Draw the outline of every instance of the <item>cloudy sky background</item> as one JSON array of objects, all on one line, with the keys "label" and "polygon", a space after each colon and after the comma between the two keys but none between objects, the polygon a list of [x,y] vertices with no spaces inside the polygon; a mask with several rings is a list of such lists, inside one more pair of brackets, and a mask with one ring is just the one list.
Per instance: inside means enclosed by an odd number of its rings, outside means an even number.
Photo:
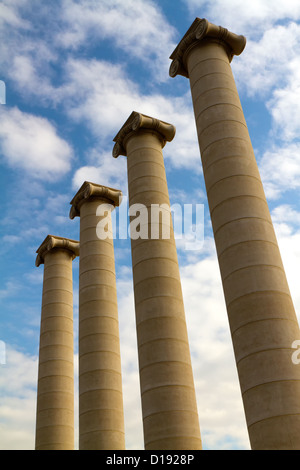
[{"label": "cloudy sky background", "polygon": [[[169,56],[196,16],[202,17],[247,37],[247,45],[242,55],[233,59],[232,66],[266,193],[296,310],[300,313],[300,292],[298,286],[298,272],[300,264],[300,209],[299,202],[300,168],[300,6],[299,0],[253,0],[246,2],[238,0],[54,0],[3,0],[0,4],[0,79],[6,83],[6,105],[0,105],[0,156],[1,208],[0,233],[1,276],[0,293],[0,344],[6,347],[5,364],[0,364],[0,449],[34,449],[36,390],[43,267],[35,268],[35,251],[49,233],[79,239],[79,219],[69,220],[69,203],[81,184],[87,180],[121,189],[127,195],[126,159],[112,159],[113,138],[133,110],[170,122],[177,127],[175,139],[165,147],[164,152],[171,204],[204,204],[204,244],[200,250],[186,250],[182,240],[177,242],[203,444],[205,449],[250,449],[207,205],[188,80],[182,77],[168,78]],[[143,449],[130,252],[130,239],[115,242],[127,449]],[[75,375],[77,381],[78,259],[74,265]]]}]

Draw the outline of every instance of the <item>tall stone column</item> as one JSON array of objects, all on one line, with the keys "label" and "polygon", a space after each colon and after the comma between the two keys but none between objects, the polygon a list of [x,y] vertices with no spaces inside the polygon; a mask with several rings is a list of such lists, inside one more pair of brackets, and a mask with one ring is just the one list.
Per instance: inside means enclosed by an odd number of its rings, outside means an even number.
[{"label": "tall stone column", "polygon": [[125,448],[124,423],[119,331],[113,237],[111,226],[111,211],[121,202],[122,192],[97,184],[85,182],[79,190],[71,202],[70,219],[80,215],[80,249],[79,272],[79,446],[80,450],[121,450]]},{"label": "tall stone column", "polygon": [[73,296],[72,273],[72,260],[79,255],[79,242],[72,240],[48,235],[37,251],[36,267],[44,263],[44,273],[42,303],[40,334],[38,381],[36,424],[36,441],[35,446],[36,450],[74,450],[74,375],[73,352]]},{"label": "tall stone column", "polygon": [[300,449],[300,368],[292,362],[292,342],[299,337],[299,328],[268,207],[243,112],[230,65],[233,55],[238,55],[243,51],[246,41],[243,36],[238,36],[221,27],[214,25],[197,17],[170,57],[172,61],[169,74],[173,77],[179,74],[189,78],[208,200],[222,280],[248,429],[252,449]]},{"label": "tall stone column", "polygon": [[[133,112],[114,139],[115,143],[113,157],[127,155],[128,173],[129,203],[131,212],[136,209],[140,210],[139,220],[141,237],[131,231],[132,258],[138,349],[141,395],[145,446],[145,450],[160,449],[201,449],[201,441],[190,354],[181,285],[176,249],[170,212],[170,205],[162,149],[167,141],[171,141],[175,134],[175,129],[172,125],[136,112]],[[162,207],[162,223],[153,216],[153,208],[157,209],[158,205]]]}]

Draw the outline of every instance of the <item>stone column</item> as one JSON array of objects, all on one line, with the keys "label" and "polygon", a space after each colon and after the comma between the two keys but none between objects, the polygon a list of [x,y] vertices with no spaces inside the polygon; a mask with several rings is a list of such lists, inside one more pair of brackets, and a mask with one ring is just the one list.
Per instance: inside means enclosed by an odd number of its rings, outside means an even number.
[{"label": "stone column", "polygon": [[[80,215],[80,249],[79,272],[79,449],[84,450],[119,450],[125,448],[123,403],[117,298],[113,238],[111,226],[111,211],[121,202],[122,192],[97,184],[85,182],[79,190],[71,202],[70,219]],[[100,230],[101,222],[106,233]]]},{"label": "stone column", "polygon": [[72,273],[72,260],[79,255],[79,242],[72,240],[48,235],[37,251],[36,267],[44,263],[44,273],[42,303],[40,335],[38,381],[36,424],[36,441],[35,446],[36,450],[74,450],[74,376],[73,353],[73,296]]},{"label": "stone column", "polygon": [[243,112],[230,65],[233,55],[240,55],[246,43],[244,36],[238,36],[221,27],[214,25],[197,17],[170,57],[172,61],[169,74],[173,77],[178,74],[189,77],[208,200],[229,320],[250,440],[253,449],[300,449],[300,367],[292,363],[292,342],[299,337],[299,328],[268,207]]},{"label": "stone column", "polygon": [[[167,141],[171,141],[175,134],[175,129],[172,125],[136,112],[133,112],[114,139],[116,143],[113,152],[114,157],[121,155],[127,155],[129,199],[130,211],[140,208],[140,238],[131,230],[132,259],[141,393],[145,446],[145,450],[160,449],[201,449],[201,441],[190,354],[175,241],[170,213],[170,205],[162,149]],[[165,205],[162,211],[163,221],[159,222],[153,216],[153,205]]]}]

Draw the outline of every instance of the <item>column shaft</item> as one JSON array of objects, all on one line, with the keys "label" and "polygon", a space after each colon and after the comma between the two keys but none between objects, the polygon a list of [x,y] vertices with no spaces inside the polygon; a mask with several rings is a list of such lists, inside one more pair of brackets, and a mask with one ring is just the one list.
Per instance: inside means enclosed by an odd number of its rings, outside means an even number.
[{"label": "column shaft", "polygon": [[[94,197],[86,197],[80,203],[80,250],[79,273],[79,449],[84,450],[121,450],[125,448],[124,422],[121,367],[117,298],[113,238],[110,232],[108,239],[99,239],[96,232],[97,224],[104,218],[96,215],[99,205],[112,202],[104,198]],[[111,215],[110,211],[115,207],[111,205],[106,217],[109,222]],[[84,184],[83,189],[88,186]],[[83,193],[80,189],[79,195]]]},{"label": "column shaft", "polygon": [[299,337],[299,328],[268,207],[243,112],[230,65],[230,44],[205,36],[202,40],[195,40],[185,52],[183,60],[190,83],[202,162],[209,206],[237,366],[252,449],[300,449],[300,369],[292,361],[292,342]]},{"label": "column shaft", "polygon": [[[151,205],[156,204],[165,204],[170,207],[162,150],[163,141],[160,133],[146,128],[141,128],[126,139],[126,150],[128,170],[129,205],[140,204],[147,208],[148,214],[146,221],[148,235],[147,239],[131,237],[133,275],[141,394],[144,432],[145,449],[201,449],[201,441],[196,400],[180,278],[176,248],[170,214],[167,212],[166,222],[151,222]],[[165,224],[170,226],[170,236],[164,240],[162,233]],[[156,238],[151,237],[151,232],[157,234]],[[158,121],[153,119],[157,129]],[[141,232],[145,232],[141,226]]]},{"label": "column shaft", "polygon": [[36,425],[36,450],[74,450],[74,376],[73,353],[73,297],[72,274],[72,261],[74,257],[74,252],[65,249],[55,248],[43,255],[44,271],[42,306],[40,334],[37,404]]}]

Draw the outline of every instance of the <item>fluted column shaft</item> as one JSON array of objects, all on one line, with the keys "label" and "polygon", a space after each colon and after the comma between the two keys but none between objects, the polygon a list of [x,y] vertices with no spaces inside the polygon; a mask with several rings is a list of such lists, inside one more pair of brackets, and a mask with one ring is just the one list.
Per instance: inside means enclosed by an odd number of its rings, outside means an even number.
[{"label": "fluted column shaft", "polygon": [[[131,209],[136,204],[140,204],[147,208],[148,218],[141,220],[141,233],[149,233],[146,239],[131,236],[132,259],[139,365],[145,449],[201,449],[201,442],[197,408],[184,308],[176,248],[170,216],[166,225],[170,224],[170,237],[163,238],[162,233],[163,223],[151,222],[151,208],[153,204],[164,204],[170,206],[162,149],[165,143],[159,131],[159,120],[153,120],[156,129],[135,126],[139,119],[148,118],[133,112],[132,118],[134,131],[123,140],[121,132],[121,142],[117,139],[114,156],[118,156],[118,150],[124,145],[123,154],[127,155],[128,171],[129,205]],[[158,238],[151,238],[151,232],[156,234]],[[142,227],[143,223],[147,225],[146,229]]]},{"label": "fluted column shaft", "polygon": [[[77,207],[80,218],[80,249],[79,272],[79,446],[80,450],[121,450],[125,448],[124,422],[121,367],[118,314],[113,238],[112,232],[107,232],[108,238],[99,240],[97,233],[97,225],[105,217],[110,226],[110,216],[115,204],[103,194],[102,197],[94,195],[83,196],[73,203],[73,207]],[[97,215],[98,207],[103,204],[110,204],[109,211],[101,216]],[[84,194],[84,190],[89,188],[89,183],[85,183],[79,192],[79,196]],[[92,189],[97,189],[97,185],[91,185]],[[105,187],[99,186],[100,190]]]},{"label": "fluted column shaft", "polygon": [[45,239],[50,246],[42,255],[42,259],[38,254],[37,265],[44,262],[44,274],[40,334],[38,381],[36,427],[36,441],[35,446],[36,450],[74,450],[74,375],[73,352],[73,297],[72,274],[72,262],[79,249],[78,242],[72,242],[72,246],[68,249],[63,247],[51,247],[52,236]]},{"label": "fluted column shaft", "polygon": [[[207,194],[229,320],[251,445],[253,449],[300,449],[300,368],[292,362],[292,342],[299,337],[299,328],[266,199],[230,64],[236,43],[244,42],[242,38],[234,35],[231,42],[209,32],[205,33],[205,20],[201,20],[193,35],[193,26],[185,37],[186,47],[181,43],[171,57],[174,61],[170,70],[172,77],[178,73],[189,77]],[[236,54],[244,48],[239,46]]]}]

